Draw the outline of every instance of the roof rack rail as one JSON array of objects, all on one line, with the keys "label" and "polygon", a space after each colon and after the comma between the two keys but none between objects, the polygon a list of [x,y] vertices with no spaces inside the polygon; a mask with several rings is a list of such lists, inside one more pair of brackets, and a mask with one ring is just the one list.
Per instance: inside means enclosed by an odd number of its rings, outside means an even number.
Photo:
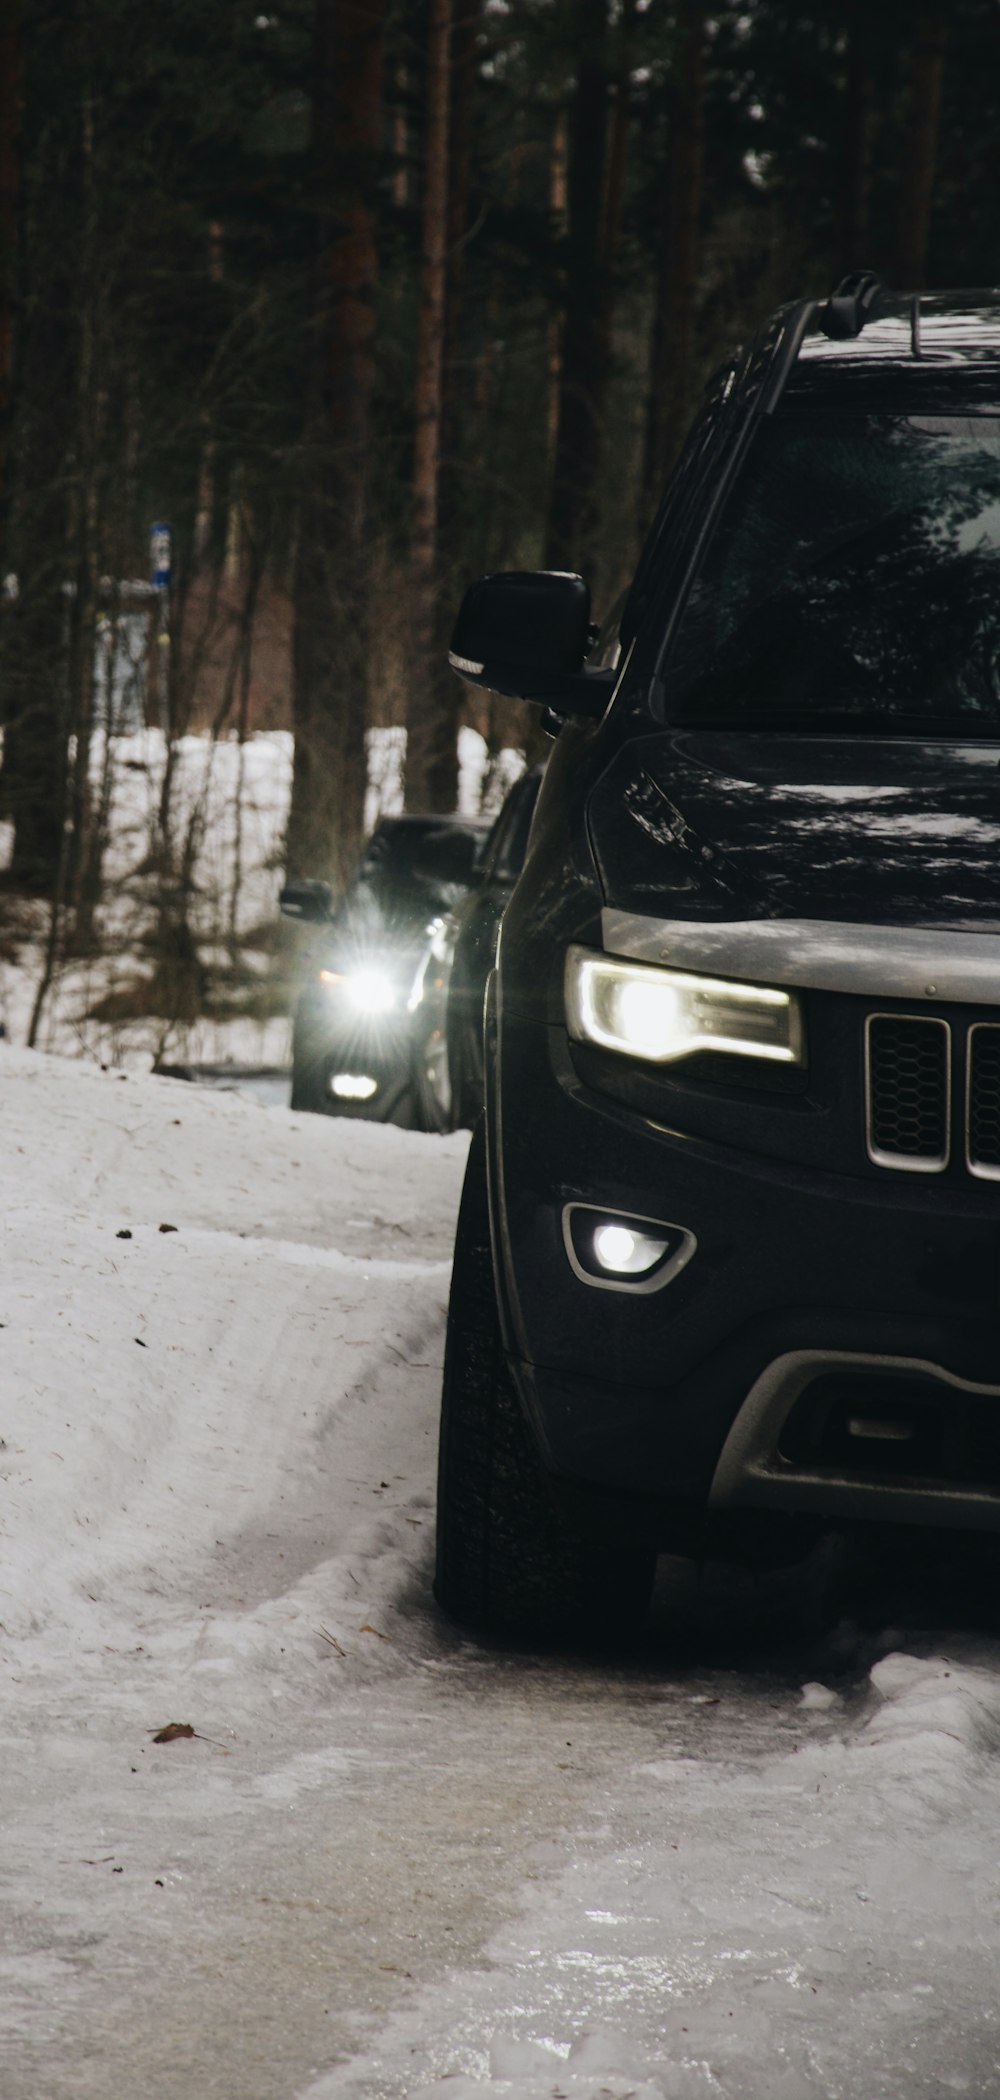
[{"label": "roof rack rail", "polygon": [[819,314],[819,323],[829,338],[844,339],[858,337],[870,316],[870,311],[876,299],[886,288],[878,274],[870,271],[850,273],[840,281]]}]

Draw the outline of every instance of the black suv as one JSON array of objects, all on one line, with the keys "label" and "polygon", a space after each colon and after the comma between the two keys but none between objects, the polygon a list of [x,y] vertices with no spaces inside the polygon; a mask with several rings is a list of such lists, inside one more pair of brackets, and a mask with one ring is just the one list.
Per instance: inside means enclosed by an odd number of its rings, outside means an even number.
[{"label": "black suv", "polygon": [[526,867],[505,915],[487,1009],[485,1120],[474,1135],[459,1225],[443,1397],[436,1595],[456,1619],[485,1629],[534,1633],[620,1621],[642,1610],[658,1549],[760,1562],[795,1559],[821,1527],[866,1521],[1000,1530],[1000,291],[903,297],[867,276],[847,280],[828,300],[786,306],[711,383],[618,620],[588,658],[589,598],[581,579],[553,574],[488,577],[465,596],[450,660],[468,681],[545,703],[563,723],[541,790]]}]

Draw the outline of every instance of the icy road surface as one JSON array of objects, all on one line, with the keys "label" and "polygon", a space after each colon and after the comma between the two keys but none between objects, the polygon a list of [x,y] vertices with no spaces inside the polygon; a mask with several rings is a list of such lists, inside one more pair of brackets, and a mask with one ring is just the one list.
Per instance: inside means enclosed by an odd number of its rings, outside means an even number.
[{"label": "icy road surface", "polygon": [[[705,1590],[667,1566],[646,1641],[633,1657],[549,1660],[493,1654],[456,1638],[429,1603],[436,1398],[451,1236],[466,1143],[297,1116],[227,1095],[2,1049],[3,1257],[0,1273],[0,1611],[3,1672],[0,1993],[0,2100],[711,2100],[912,2100],[1000,2093],[996,1975],[1000,1948],[1000,1649],[966,1606],[955,1624],[905,1601],[895,1623],[831,1624],[799,1577]],[[169,1723],[196,1731],[155,1743]]]}]

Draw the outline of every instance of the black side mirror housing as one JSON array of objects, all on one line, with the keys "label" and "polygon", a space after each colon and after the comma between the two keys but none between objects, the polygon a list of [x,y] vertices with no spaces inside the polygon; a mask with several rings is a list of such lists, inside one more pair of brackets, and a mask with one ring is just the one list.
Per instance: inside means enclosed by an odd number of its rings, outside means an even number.
[{"label": "black side mirror housing", "polygon": [[333,890],[327,882],[316,880],[302,880],[286,884],[279,896],[279,908],[282,914],[298,921],[319,924],[330,919],[332,912]]},{"label": "black side mirror housing", "polygon": [[589,589],[580,576],[559,572],[506,572],[480,579],[467,590],[457,617],[448,657],[452,667],[465,681],[509,697],[537,702],[558,715],[598,716],[604,712],[616,678],[611,671],[584,671],[584,657],[591,638]]}]

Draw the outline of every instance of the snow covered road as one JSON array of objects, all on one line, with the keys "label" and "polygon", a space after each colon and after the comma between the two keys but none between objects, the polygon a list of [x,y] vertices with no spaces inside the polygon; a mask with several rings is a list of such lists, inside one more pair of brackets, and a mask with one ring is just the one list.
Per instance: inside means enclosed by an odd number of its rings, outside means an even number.
[{"label": "snow covered road", "polygon": [[[847,2100],[1000,2093],[996,1981],[1000,1921],[1000,1647],[970,1625],[929,1633],[915,1617],[828,1629],[790,1578],[706,1594],[668,1567],[641,1653],[603,1662],[496,1655],[456,1638],[429,1602],[436,1399],[451,1237],[466,1144],[264,1110],[251,1101],[4,1049],[0,1343],[0,1646],[4,1677],[0,1854],[0,2100],[416,2100],[696,2100]],[[170,1722],[197,1732],[154,1743]]]}]

